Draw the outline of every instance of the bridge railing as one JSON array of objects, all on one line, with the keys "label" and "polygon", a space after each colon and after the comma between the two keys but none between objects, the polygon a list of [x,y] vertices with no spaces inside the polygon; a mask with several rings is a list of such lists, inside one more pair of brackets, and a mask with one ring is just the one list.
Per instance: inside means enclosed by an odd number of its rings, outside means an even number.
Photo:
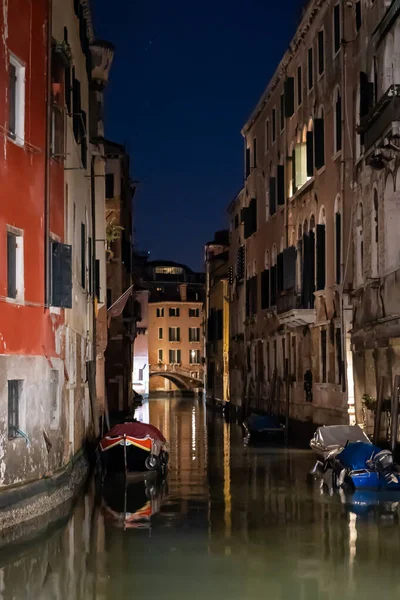
[{"label": "bridge railing", "polygon": [[[203,365],[193,365],[193,368],[188,367],[184,367],[178,364],[173,363],[171,364],[165,363],[167,364],[150,364],[150,374],[159,373],[175,373],[179,375],[187,377],[191,379],[196,379],[202,381],[204,370]],[[197,377],[194,377],[193,374],[197,374]]]}]

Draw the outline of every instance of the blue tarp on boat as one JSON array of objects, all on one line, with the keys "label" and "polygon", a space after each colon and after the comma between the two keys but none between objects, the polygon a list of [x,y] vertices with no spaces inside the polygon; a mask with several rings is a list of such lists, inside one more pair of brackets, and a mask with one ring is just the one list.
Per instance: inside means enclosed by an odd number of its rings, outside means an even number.
[{"label": "blue tarp on boat", "polygon": [[370,443],[359,442],[349,443],[340,454],[338,454],[336,458],[345,466],[351,470],[356,470],[367,469],[367,461],[374,457],[374,456],[382,450]]},{"label": "blue tarp on boat", "polygon": [[279,418],[275,416],[271,415],[251,415],[247,421],[247,426],[250,431],[259,432],[270,430],[281,430],[282,428]]}]

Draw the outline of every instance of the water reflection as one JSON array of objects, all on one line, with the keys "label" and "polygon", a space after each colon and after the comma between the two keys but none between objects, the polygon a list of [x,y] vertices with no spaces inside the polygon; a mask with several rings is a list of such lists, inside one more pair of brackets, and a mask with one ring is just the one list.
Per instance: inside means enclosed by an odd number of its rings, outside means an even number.
[{"label": "water reflection", "polygon": [[400,592],[397,574],[397,556],[400,539],[398,504],[385,498],[369,505],[367,511],[360,510],[366,498],[322,495],[318,488],[307,483],[306,474],[313,465],[313,458],[310,452],[268,448],[244,448],[240,429],[219,419],[207,418],[202,401],[187,399],[157,399],[142,407],[140,419],[150,421],[164,432],[171,444],[170,470],[167,482],[131,482],[127,487],[119,480],[109,480],[97,502],[93,482],[79,502],[67,524],[61,524],[30,544],[0,553],[0,599],[108,599],[121,598],[214,599],[328,600],[364,598],[375,599],[384,589],[385,598],[396,598]]}]

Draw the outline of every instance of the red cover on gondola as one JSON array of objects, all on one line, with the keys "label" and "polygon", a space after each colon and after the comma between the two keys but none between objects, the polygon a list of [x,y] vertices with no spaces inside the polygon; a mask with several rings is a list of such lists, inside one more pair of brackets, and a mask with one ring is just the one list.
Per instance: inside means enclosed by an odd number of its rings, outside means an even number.
[{"label": "red cover on gondola", "polygon": [[147,435],[154,440],[157,440],[165,444],[166,440],[162,434],[157,428],[152,425],[139,422],[130,422],[116,425],[107,433],[107,437],[113,437],[124,436],[124,435],[139,439],[144,439]]}]

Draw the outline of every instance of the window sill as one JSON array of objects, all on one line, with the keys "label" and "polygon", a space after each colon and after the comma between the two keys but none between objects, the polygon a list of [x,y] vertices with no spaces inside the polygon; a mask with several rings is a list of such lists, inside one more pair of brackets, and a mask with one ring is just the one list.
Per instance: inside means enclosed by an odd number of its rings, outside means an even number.
[{"label": "window sill", "polygon": [[338,151],[332,155],[332,161],[335,162],[338,158],[342,156],[342,150],[340,150]]},{"label": "window sill", "polygon": [[326,170],[326,165],[324,165],[324,166],[317,170],[316,173],[318,176],[323,174]]},{"label": "window sill", "polygon": [[298,188],[293,196],[292,195],[291,201],[295,199],[302,194],[310,187],[312,186],[315,180],[315,177],[313,176],[307,181],[299,188]]},{"label": "window sill", "polygon": [[192,344],[200,344],[200,340],[196,341],[189,340],[189,343]]},{"label": "window sill", "polygon": [[25,304],[24,298],[18,298],[6,297],[5,300],[6,303],[12,304],[20,306],[24,306]]},{"label": "window sill", "polygon": [[178,341],[173,341],[169,340],[169,343],[174,344],[179,344],[182,342]]},{"label": "window sill", "polygon": [[14,138],[8,134],[7,137],[8,140],[13,144],[23,149],[25,148],[25,140],[17,137],[15,138]]},{"label": "window sill", "polygon": [[321,78],[322,80],[325,74],[325,64],[324,66],[324,71],[322,73],[318,74],[317,81],[320,82]]}]

